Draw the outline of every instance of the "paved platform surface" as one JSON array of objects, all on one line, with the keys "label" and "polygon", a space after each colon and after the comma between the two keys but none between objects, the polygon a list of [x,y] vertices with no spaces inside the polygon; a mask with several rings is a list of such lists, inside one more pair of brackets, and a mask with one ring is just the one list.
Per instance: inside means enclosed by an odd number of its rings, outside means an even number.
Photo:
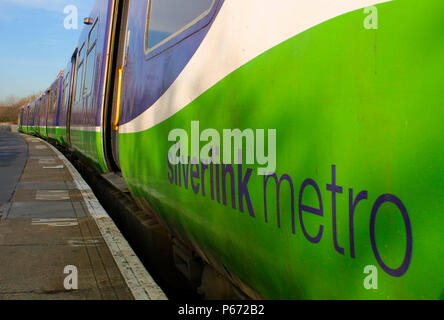
[{"label": "paved platform surface", "polygon": [[[147,272],[86,184],[69,162],[54,148],[42,140],[31,136],[0,132],[0,299],[103,299],[107,300],[128,299],[167,299]],[[77,270],[78,290],[67,290],[65,286],[65,278],[72,275],[72,271],[64,273],[66,266],[75,266]]]}]

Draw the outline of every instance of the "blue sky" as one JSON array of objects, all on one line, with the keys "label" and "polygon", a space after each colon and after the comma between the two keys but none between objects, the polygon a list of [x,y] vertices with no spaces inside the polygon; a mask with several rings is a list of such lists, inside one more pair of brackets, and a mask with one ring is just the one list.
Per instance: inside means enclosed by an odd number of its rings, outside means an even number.
[{"label": "blue sky", "polygon": [[[18,98],[44,90],[54,81],[59,71],[65,68],[73,51],[83,25],[83,18],[88,16],[94,2],[93,0],[0,0],[0,101],[12,95]],[[64,21],[67,16],[63,11],[66,5],[75,5],[78,9],[78,30],[68,30],[64,28]]]}]

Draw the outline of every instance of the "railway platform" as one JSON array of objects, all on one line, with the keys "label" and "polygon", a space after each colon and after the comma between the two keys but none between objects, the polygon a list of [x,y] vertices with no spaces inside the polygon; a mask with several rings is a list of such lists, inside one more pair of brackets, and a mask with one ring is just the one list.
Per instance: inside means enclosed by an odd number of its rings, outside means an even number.
[{"label": "railway platform", "polygon": [[5,299],[74,300],[78,299],[97,300],[165,300],[166,296],[143,266],[115,225],[95,197],[92,191],[69,161],[55,148],[39,138],[8,132],[0,132],[0,300]]}]

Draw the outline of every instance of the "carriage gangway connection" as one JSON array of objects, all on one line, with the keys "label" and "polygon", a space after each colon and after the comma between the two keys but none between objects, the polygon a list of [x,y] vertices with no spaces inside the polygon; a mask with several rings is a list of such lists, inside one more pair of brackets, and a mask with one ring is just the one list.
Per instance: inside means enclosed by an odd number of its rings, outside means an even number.
[{"label": "carriage gangway connection", "polygon": [[167,299],[164,293],[149,274],[107,213],[100,204],[90,188],[70,162],[54,147],[42,139],[11,132],[0,132],[0,299],[42,299],[141,300],[162,300]]}]

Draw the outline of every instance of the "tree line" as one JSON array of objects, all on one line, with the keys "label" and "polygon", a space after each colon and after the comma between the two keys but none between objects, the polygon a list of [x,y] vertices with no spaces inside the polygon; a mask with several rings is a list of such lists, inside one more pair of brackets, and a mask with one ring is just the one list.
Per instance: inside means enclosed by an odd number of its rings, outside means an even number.
[{"label": "tree line", "polygon": [[26,105],[37,98],[41,94],[39,93],[35,94],[32,94],[28,96],[20,98],[14,96],[10,96],[3,100],[0,100],[0,123],[8,123],[17,124],[18,120],[19,111],[20,107]]}]

